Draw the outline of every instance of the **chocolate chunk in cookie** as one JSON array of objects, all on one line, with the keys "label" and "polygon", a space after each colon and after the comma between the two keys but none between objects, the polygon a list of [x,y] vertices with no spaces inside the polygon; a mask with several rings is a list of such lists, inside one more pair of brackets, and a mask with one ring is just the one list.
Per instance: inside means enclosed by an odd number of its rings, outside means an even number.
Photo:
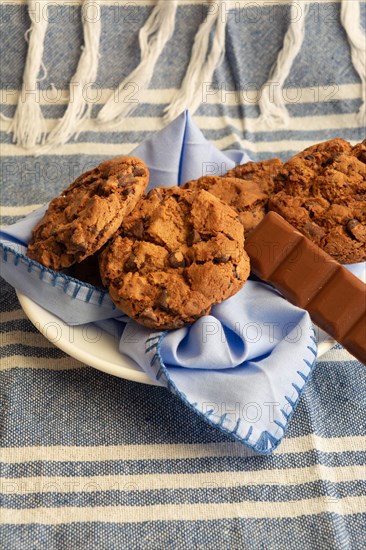
[{"label": "chocolate chunk in cookie", "polygon": [[123,156],[102,163],[94,169],[81,175],[58,197],[52,200],[43,218],[34,229],[32,239],[28,246],[27,255],[31,258],[54,270],[60,270],[81,261],[98,251],[118,229],[125,216],[130,213],[142,195],[148,183],[149,173],[143,161],[135,157]]},{"label": "chocolate chunk in cookie", "polygon": [[268,208],[280,214],[295,227],[342,264],[366,261],[366,244],[365,240],[366,224],[366,141],[353,147],[345,140],[338,138],[317,144],[292,157],[283,167],[275,179],[275,194],[269,199]]},{"label": "chocolate chunk in cookie", "polygon": [[175,187],[153,190],[143,197],[135,209],[124,221],[118,233],[108,244],[99,256],[100,270],[103,282],[108,288],[111,298],[120,309],[138,322],[151,328],[170,329],[183,326],[210,312],[212,305],[229,298],[241,288],[249,275],[249,259],[244,249],[244,230],[235,211],[205,190],[192,190]]}]

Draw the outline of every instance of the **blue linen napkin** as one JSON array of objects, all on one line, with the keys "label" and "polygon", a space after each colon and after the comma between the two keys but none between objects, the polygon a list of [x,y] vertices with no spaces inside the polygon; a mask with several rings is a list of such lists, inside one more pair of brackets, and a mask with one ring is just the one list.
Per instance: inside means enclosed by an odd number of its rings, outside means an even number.
[{"label": "blue linen napkin", "polygon": [[[156,332],[141,326],[126,317],[115,307],[106,291],[81,282],[64,273],[57,273],[42,266],[25,255],[32,229],[46,210],[44,206],[17,223],[0,231],[0,254],[1,275],[19,291],[69,324],[97,323],[109,332],[116,323],[123,330],[120,342],[120,351],[134,359],[150,377],[177,395],[202,418],[260,454],[268,454],[274,450],[283,438],[288,424],[315,364],[317,352],[317,338],[308,313],[290,304],[275,290],[263,282],[251,280],[234,296],[213,308],[211,314],[200,319],[190,326],[168,332]],[[168,126],[143,143],[131,153],[143,159],[149,168],[151,176],[149,187],[178,185],[206,174],[220,175],[239,163],[249,160],[245,153],[237,150],[221,152],[208,142],[192,121],[188,113],[184,113]],[[359,277],[366,264],[357,264],[351,268]]]}]

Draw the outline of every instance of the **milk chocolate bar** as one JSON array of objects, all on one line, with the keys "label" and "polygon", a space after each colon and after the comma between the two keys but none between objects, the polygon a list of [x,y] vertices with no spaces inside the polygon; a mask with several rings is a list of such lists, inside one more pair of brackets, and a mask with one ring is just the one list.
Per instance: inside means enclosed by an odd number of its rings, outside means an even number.
[{"label": "milk chocolate bar", "polygon": [[263,280],[270,283],[284,295],[291,303],[308,311],[314,323],[324,330],[339,342],[360,361],[366,364],[366,285],[344,267],[295,229],[279,215],[270,211],[246,239],[245,248],[251,260],[251,271]]}]

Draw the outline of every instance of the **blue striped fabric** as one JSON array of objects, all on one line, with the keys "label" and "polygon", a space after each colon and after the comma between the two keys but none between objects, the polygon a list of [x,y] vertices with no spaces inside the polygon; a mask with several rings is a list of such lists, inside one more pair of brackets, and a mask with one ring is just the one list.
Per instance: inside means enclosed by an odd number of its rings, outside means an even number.
[{"label": "blue striped fabric", "polygon": [[[365,474],[366,470],[366,369],[338,344],[319,359],[291,421],[286,439],[271,456],[261,458],[206,424],[165,389],[112,377],[72,359],[42,336],[23,314],[13,288],[2,280],[0,370],[1,386],[1,548],[21,550],[39,549],[210,548],[363,548],[366,535]],[[225,59],[211,81],[202,86],[202,101],[192,119],[218,148],[244,148],[254,160],[278,156],[283,160],[312,143],[340,136],[355,143],[364,139],[365,127],[356,116],[362,101],[361,81],[353,65],[347,35],[340,22],[340,2],[312,2],[307,16],[304,41],[283,89],[290,118],[286,129],[270,129],[259,120],[258,95],[281,48],[289,20],[289,2],[224,2],[222,16],[227,18]],[[124,154],[164,125],[162,115],[184,77],[195,35],[207,12],[208,2],[179,0],[174,32],[157,63],[148,91],[131,90],[139,102],[133,114],[112,131],[98,126],[93,119],[85,123],[77,138],[38,157],[14,143],[8,130],[22,82],[27,46],[23,36],[30,24],[25,0],[5,0],[0,7],[2,77],[0,126],[2,146],[1,197],[3,225],[13,223],[60,192],[77,175],[109,157]],[[82,41],[79,0],[38,1],[39,13],[48,3],[48,23],[43,60],[45,72],[40,84],[39,101],[49,130],[66,110],[68,85],[77,65]],[[156,3],[152,0],[110,1],[101,2],[102,26],[98,79],[87,92],[93,102],[92,117],[96,117],[108,94],[139,63],[138,32]],[[366,4],[361,4],[361,26],[366,27]]]}]

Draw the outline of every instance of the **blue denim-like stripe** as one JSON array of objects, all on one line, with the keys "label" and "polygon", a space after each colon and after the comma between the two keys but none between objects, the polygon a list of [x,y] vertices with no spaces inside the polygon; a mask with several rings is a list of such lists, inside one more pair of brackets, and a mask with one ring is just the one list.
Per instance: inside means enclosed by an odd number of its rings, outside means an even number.
[{"label": "blue denim-like stripe", "polygon": [[[349,114],[357,113],[361,103],[361,97],[354,99],[348,99],[337,92],[333,101],[311,102],[304,102],[294,101],[286,104],[290,117],[294,118],[330,115]],[[238,105],[229,105],[226,100],[236,97],[233,92],[222,90],[218,87],[213,96],[218,102],[214,104],[208,103],[202,103],[195,112],[195,116],[200,116],[221,117],[225,116],[239,120],[244,118],[253,120],[259,116],[259,110],[258,105],[254,104],[241,103],[238,99]],[[150,104],[141,102],[137,105],[136,109],[131,115],[131,124],[133,122],[134,117],[162,117],[168,103],[154,104]],[[65,105],[50,105],[42,104],[42,113],[45,118],[54,119],[61,118],[65,111]],[[1,104],[1,112],[8,117],[13,117],[16,106]],[[245,99],[247,95],[246,89],[233,88],[239,99]],[[92,107],[91,118],[95,118],[103,105],[97,104]],[[304,96],[304,92],[300,88],[297,92],[299,99]],[[3,140],[8,143],[12,143],[8,139],[7,134],[4,133]],[[156,89],[156,95],[160,93],[160,89]],[[4,100],[6,99],[6,92],[3,92]],[[319,92],[314,89],[314,94]],[[109,134],[104,131],[103,135]]]},{"label": "blue denim-like stripe", "polygon": [[348,548],[362,548],[366,534],[366,513],[359,513],[343,516],[333,513],[325,512],[317,515],[306,515],[299,517],[257,519],[240,517],[200,521],[189,521],[177,520],[117,524],[101,520],[96,522],[78,522],[54,526],[38,524],[22,525],[4,525],[1,530],[5,547],[10,550],[34,550],[35,546],[49,550],[55,550],[61,548],[76,548],[80,550],[90,550],[91,545],[94,548],[110,548],[114,550],[122,548],[149,548],[154,549],[177,548],[178,541],[184,541],[185,548],[226,548],[229,540],[231,548],[250,548],[254,550],[262,550],[264,543],[274,549],[288,548],[294,541],[302,541],[306,537],[306,547],[311,548],[342,548],[340,543],[346,533],[348,537]]},{"label": "blue denim-like stripe", "polygon": [[[68,372],[14,368],[2,374],[3,445],[11,447],[33,445],[87,445],[224,442],[228,439],[196,417],[176,399],[160,388],[148,388],[86,369]],[[242,519],[188,522],[174,521],[122,525],[97,523],[65,526],[3,526],[3,544],[6,549],[48,548],[175,548],[183,540],[187,548],[258,548],[269,547],[286,548],[298,542],[315,548],[362,548],[365,540],[366,515],[357,514],[346,516],[324,513],[316,516],[276,519]],[[6,465],[3,470],[10,477],[38,475],[95,475],[143,473],[210,472],[234,471],[297,468],[322,464],[329,467],[363,465],[366,461],[364,452],[323,453],[312,451],[267,457],[214,457],[152,461],[63,462],[38,462],[27,464]],[[322,363],[315,371],[302,397],[288,431],[288,438],[314,433],[325,438],[365,434],[365,371],[355,361]],[[212,77],[215,85],[244,89],[250,81],[260,86],[265,80],[282,44],[288,8],[275,5],[262,10],[260,22],[252,22],[257,7],[254,3],[237,21],[233,12],[229,16],[225,60]],[[74,497],[80,506],[102,503],[143,502],[150,504],[165,502],[229,502],[246,500],[297,499],[329,493],[329,497],[357,493],[359,486],[353,483],[325,484],[317,483],[303,486],[305,492],[296,494],[294,487],[240,487],[209,490],[205,500],[203,490],[154,491],[79,495],[49,495],[41,502],[41,496],[6,496],[6,506],[36,506],[43,502],[51,506],[70,505]],[[359,78],[353,67],[347,38],[339,23],[339,3],[322,5],[315,1],[318,17],[311,10],[306,23],[304,43],[285,85],[318,87],[336,82],[346,84],[359,83]],[[92,155],[57,157],[48,155],[39,160],[28,157],[4,158],[19,169],[16,174],[3,173],[2,197],[4,205],[26,205],[48,201],[84,170],[87,161],[94,165],[108,156]],[[114,6],[103,8],[103,28],[98,82],[101,87],[114,87],[138,63],[137,32],[152,7],[135,8],[132,1],[124,6],[123,17],[137,15],[136,20],[114,22]],[[75,17],[69,22],[70,11],[64,10],[62,22],[51,20],[46,39],[44,60],[48,75],[39,85],[44,89],[52,82],[59,88],[66,88],[76,68],[82,41],[78,6],[70,9]],[[179,7],[175,35],[157,63],[150,89],[178,87],[187,65],[194,36],[203,16],[202,6]],[[0,21],[5,31],[0,46],[4,70],[1,86],[21,87],[26,49],[24,36],[29,20],[24,6],[0,6]],[[361,129],[343,128],[335,131],[325,127],[322,131],[241,133],[229,127],[222,130],[204,130],[207,139],[219,139],[233,133],[239,140],[232,145],[238,148],[240,139],[268,141],[268,149],[252,156],[255,161],[273,156],[270,145],[281,139],[289,141],[288,150],[278,155],[284,160],[293,154],[291,140],[302,139],[315,142],[340,135],[349,140],[360,140],[364,137]],[[333,102],[289,105],[288,110],[292,117],[354,113],[360,99]],[[230,107],[223,105],[201,105],[198,115],[252,118],[259,112],[252,106]],[[103,141],[107,143],[141,141],[149,132],[83,133],[79,140]],[[20,307],[9,285],[2,285],[5,290],[0,311],[13,311]],[[161,116],[163,107],[140,104],[134,116]],[[9,355],[39,353],[25,346],[9,345],[4,352]],[[45,107],[44,116],[61,116],[64,107]],[[61,174],[44,173],[48,163],[55,161],[61,168]],[[26,330],[22,325],[9,323],[4,329]],[[366,5],[361,5],[363,26],[365,26]],[[43,353],[52,361],[55,351],[49,350]],[[68,171],[73,161],[77,164],[74,175]],[[37,176],[37,161],[42,172]],[[55,14],[58,8],[54,6],[49,10]],[[5,217],[5,222],[18,217]],[[9,135],[2,138],[9,143]]]},{"label": "blue denim-like stripe", "polygon": [[[264,142],[268,141],[269,147],[271,142],[284,141],[290,138],[293,140],[302,140],[316,142],[339,137],[340,133],[344,139],[351,140],[359,139],[361,142],[365,130],[361,126],[357,129],[344,127],[345,128],[328,129],[325,127],[318,131],[304,129],[300,130],[281,130],[261,132],[253,132],[246,130],[243,132],[232,126],[228,126],[218,129],[211,129],[203,128],[202,131],[207,139],[211,141],[222,139],[224,137],[233,134],[237,136],[242,140],[247,140],[254,143],[259,141]],[[152,130],[148,131],[108,132],[81,132],[78,134],[77,143],[109,143],[113,144],[126,143],[139,143],[143,141],[152,134]],[[3,133],[1,137],[3,142],[11,143],[10,134]],[[58,155],[53,162],[59,162],[60,157]],[[71,139],[69,143],[76,143],[75,139]],[[30,170],[31,163],[28,162]],[[16,157],[17,162],[20,157]],[[48,163],[52,166],[51,161]]]},{"label": "blue denim-like stripe", "polygon": [[[2,157],[2,168],[3,183],[2,192],[2,205],[7,206],[14,206],[14,195],[21,180],[24,191],[17,199],[17,206],[33,204],[46,203],[68,186],[79,174],[102,161],[107,159],[107,155],[74,155],[66,156],[48,155],[41,166],[38,158],[28,157]],[[295,146],[291,150],[291,144],[294,140],[321,141],[341,136],[348,140],[361,141],[364,133],[362,128],[354,129],[347,128],[332,130],[325,129],[315,132],[300,131],[296,132],[287,132],[283,131],[253,134],[248,132],[244,133],[230,126],[219,130],[202,130],[208,140],[221,139],[230,135],[232,140],[230,149],[241,148],[240,141],[244,139],[253,142],[259,140],[267,143],[265,151],[257,152],[248,150],[254,161],[278,155],[284,161],[298,152]],[[80,133],[79,141],[85,143],[119,143],[128,142],[139,143],[150,133],[132,133],[127,134],[115,133],[93,133]],[[272,147],[279,139],[289,143],[285,151],[274,152]],[[9,134],[3,141],[10,142],[11,138]]]},{"label": "blue denim-like stripe", "polygon": [[[80,369],[55,373],[49,370],[13,369],[2,372],[0,376],[4,397],[16,383],[17,391],[12,397],[6,420],[2,442],[3,446],[39,445],[39,431],[44,445],[84,445],[150,443],[157,439],[162,442],[192,442],[228,441],[227,437],[210,427],[163,388],[147,386],[118,379],[92,369]],[[293,420],[290,424],[288,436],[293,437],[314,432],[323,437],[336,437],[350,435],[364,435],[365,411],[364,369],[359,362],[350,361],[339,363],[323,363],[316,369],[300,401]],[[58,403],[65,421],[60,421],[56,431],[50,428],[53,408],[45,408],[44,402]],[[138,414],[131,415],[129,408],[132,393],[139,403]],[[28,415],[23,415],[24,403],[28,403]],[[37,416],[37,430],[35,430],[32,414]],[[341,385],[337,384],[338,379],[343,381]],[[65,388],[74,388],[68,393]]]},{"label": "blue denim-like stripe", "polygon": [[3,334],[9,333],[14,331],[26,333],[33,333],[37,334],[39,332],[34,325],[27,319],[20,318],[22,319],[17,319],[0,323],[0,333]]},{"label": "blue denim-like stripe", "polygon": [[[344,497],[359,497],[364,495],[366,482],[359,480],[335,483],[323,480],[308,483],[285,486],[280,484],[276,485],[271,484],[255,485],[247,484],[224,487],[215,487],[216,483],[214,478],[203,488],[188,488],[145,490],[139,490],[138,483],[131,482],[125,485],[122,480],[112,482],[100,480],[96,483],[87,479],[74,485],[56,481],[42,484],[42,481],[23,484],[23,489],[15,483],[6,483],[6,493],[1,497],[3,508],[19,509],[66,507],[127,506],[153,506],[159,504],[165,505],[226,503],[247,502],[294,502],[306,499],[317,498],[324,498],[334,504]],[[16,494],[17,491],[25,490],[27,494]],[[91,493],[88,487],[94,489]]]},{"label": "blue denim-like stripe", "polygon": [[3,346],[0,349],[0,358],[10,357],[14,355],[21,355],[25,357],[29,357],[46,358],[54,359],[64,357],[67,355],[64,352],[57,348],[39,347],[17,343]]},{"label": "blue denim-like stripe", "polygon": [[[147,350],[150,354],[150,365],[154,370],[157,381],[164,377],[165,384],[174,395],[178,395],[181,401],[187,406],[189,410],[193,410],[199,417],[203,419],[211,426],[219,429],[223,433],[261,455],[268,455],[275,450],[285,433],[289,422],[298,404],[300,398],[306,386],[305,384],[300,387],[292,383],[294,390],[290,396],[286,395],[284,396],[291,408],[288,414],[281,410],[285,424],[275,422],[282,431],[280,435],[278,427],[274,434],[269,429],[260,433],[256,440],[251,439],[254,426],[250,425],[246,435],[238,431],[239,425],[238,421],[235,426],[225,424],[227,414],[223,414],[220,418],[214,416],[212,410],[202,413],[196,402],[192,403],[188,396],[179,389],[170,375],[161,355],[161,344],[165,335],[163,332],[155,345],[150,345]],[[308,365],[309,369],[304,375],[306,382],[310,379],[316,361],[317,351],[317,343],[313,335],[309,337],[309,341],[313,342],[312,346],[308,345],[307,349],[311,352],[312,356],[305,352],[304,362]]]},{"label": "blue denim-like stripe", "polygon": [[[122,479],[124,475],[161,474],[192,474],[202,472],[217,474],[224,472],[269,471],[274,470],[299,469],[309,467],[314,467],[318,464],[329,468],[347,466],[361,466],[366,464],[366,452],[360,451],[352,451],[333,453],[312,450],[305,452],[288,453],[266,457],[254,456],[230,456],[191,458],[129,460],[124,460],[121,452],[121,459],[100,461],[96,452],[95,459],[87,462],[73,461],[41,461],[13,464],[2,463],[2,475],[6,478],[15,478],[46,476],[63,476],[67,477],[90,476],[119,475]],[[90,459],[94,458],[92,445],[90,451]]]}]

